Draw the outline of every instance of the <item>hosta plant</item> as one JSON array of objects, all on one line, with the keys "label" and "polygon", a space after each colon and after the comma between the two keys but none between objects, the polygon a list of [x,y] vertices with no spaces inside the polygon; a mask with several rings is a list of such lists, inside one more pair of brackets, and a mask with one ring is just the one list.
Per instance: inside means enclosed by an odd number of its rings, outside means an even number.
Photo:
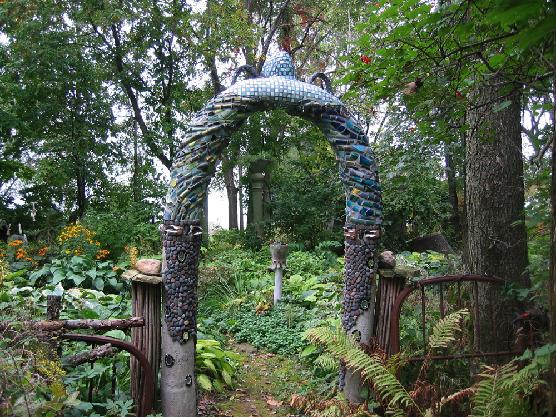
[{"label": "hosta plant", "polygon": [[202,390],[209,391],[214,390],[220,392],[224,390],[225,386],[233,387],[233,378],[237,371],[241,359],[240,355],[232,351],[223,349],[221,343],[215,340],[199,339],[196,345],[196,367],[197,381]]}]

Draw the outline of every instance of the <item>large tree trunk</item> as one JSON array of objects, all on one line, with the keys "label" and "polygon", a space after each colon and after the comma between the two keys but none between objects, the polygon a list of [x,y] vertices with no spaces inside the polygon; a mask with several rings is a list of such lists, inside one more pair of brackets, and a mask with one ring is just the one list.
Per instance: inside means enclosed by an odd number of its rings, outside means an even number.
[{"label": "large tree trunk", "polygon": [[242,171],[242,167],[240,164],[238,167],[238,185],[239,207],[239,226],[240,230],[244,230],[245,229],[244,224],[244,217],[243,196],[243,189],[241,184],[241,180],[243,175]]},{"label": "large tree trunk", "polygon": [[[499,90],[500,78],[494,77],[478,88],[473,97],[474,107],[469,112],[470,131],[466,139],[466,187],[465,194],[467,237],[467,267],[470,273],[494,275],[522,286],[531,286],[526,269],[528,264],[526,232],[524,221],[524,196],[522,146],[520,130],[520,93],[516,91],[506,98],[498,99],[503,93]],[[513,338],[511,324],[513,314],[522,308],[517,301],[505,298],[500,290],[481,284],[475,288],[477,302],[475,308],[479,318],[479,327],[475,332],[475,347],[483,351],[494,350],[506,350],[513,347]],[[510,100],[510,105],[496,112],[495,107],[505,100]]]},{"label": "large tree trunk", "polygon": [[[548,290],[550,305],[550,342],[556,345],[556,55],[555,53],[553,64],[553,93],[552,97],[553,101],[553,105],[551,117],[552,129],[552,144],[551,167],[551,229],[550,266],[548,286]],[[549,417],[555,416],[556,390],[556,355],[551,355],[551,363],[549,376],[550,390],[548,397],[549,399]],[[554,43],[556,46],[556,33],[554,33]]]}]

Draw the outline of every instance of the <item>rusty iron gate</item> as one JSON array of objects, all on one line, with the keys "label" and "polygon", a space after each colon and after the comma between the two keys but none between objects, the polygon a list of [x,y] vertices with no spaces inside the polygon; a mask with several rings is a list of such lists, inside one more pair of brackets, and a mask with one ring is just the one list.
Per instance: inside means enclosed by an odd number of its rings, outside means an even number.
[{"label": "rusty iron gate", "polygon": [[154,377],[152,369],[148,360],[144,353],[131,343],[126,341],[121,340],[106,336],[77,334],[61,334],[61,339],[76,341],[82,341],[93,345],[97,344],[100,345],[109,344],[114,347],[128,352],[137,359],[142,369],[140,385],[141,389],[141,403],[136,405],[137,408],[136,417],[145,417],[152,413],[154,398]]},{"label": "rusty iron gate", "polygon": [[[500,286],[506,285],[507,281],[497,277],[467,274],[463,275],[448,275],[429,278],[414,282],[407,286],[399,293],[394,302],[391,313],[389,345],[390,343],[390,353],[394,355],[400,352],[400,317],[402,306],[411,294],[415,292],[420,292],[421,315],[421,329],[424,355],[426,351],[427,342],[426,321],[426,298],[425,291],[426,287],[438,287],[440,318],[445,318],[447,309],[445,289],[449,286],[456,285],[456,307],[459,309],[463,308],[462,289],[462,284],[468,282],[473,286],[472,295],[473,299],[472,314],[474,318],[473,323],[474,336],[473,351],[454,354],[437,355],[429,356],[429,360],[446,360],[483,357],[498,357],[519,355],[523,353],[523,349],[486,352],[481,352],[480,329],[480,321],[476,319],[479,315],[478,306],[478,283]],[[422,361],[425,356],[416,356],[408,358],[410,362]],[[496,315],[493,315],[492,330],[496,335],[497,329]],[[529,327],[528,344],[532,342],[532,328]]]}]

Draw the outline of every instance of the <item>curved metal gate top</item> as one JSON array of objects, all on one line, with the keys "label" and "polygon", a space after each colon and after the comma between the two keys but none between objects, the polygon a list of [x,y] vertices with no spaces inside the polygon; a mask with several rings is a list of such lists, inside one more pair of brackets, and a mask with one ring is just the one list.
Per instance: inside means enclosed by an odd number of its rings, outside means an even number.
[{"label": "curved metal gate top", "polygon": [[[322,130],[335,152],[339,165],[339,172],[346,194],[346,278],[342,321],[344,328],[365,342],[369,340],[371,315],[373,310],[372,283],[375,271],[375,246],[380,233],[382,205],[376,164],[364,131],[340,100],[331,93],[329,83],[323,73],[314,75],[325,79],[327,90],[296,79],[295,72],[290,56],[284,52],[266,62],[259,77],[251,68],[249,72],[257,77],[239,81],[211,100],[193,119],[177,154],[172,170],[163,223],[165,318],[163,322],[162,352],[165,365],[162,369],[161,392],[164,413],[167,417],[196,415],[194,366],[197,298],[196,292],[198,260],[201,237],[199,221],[202,211],[203,200],[221,154],[229,142],[230,135],[253,112],[279,108],[315,123]],[[348,372],[345,385],[350,385]]]}]

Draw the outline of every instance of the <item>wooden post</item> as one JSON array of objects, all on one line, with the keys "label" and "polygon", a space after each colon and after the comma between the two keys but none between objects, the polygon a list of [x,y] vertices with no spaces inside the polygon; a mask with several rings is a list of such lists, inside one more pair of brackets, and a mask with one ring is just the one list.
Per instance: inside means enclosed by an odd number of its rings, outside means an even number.
[{"label": "wooden post", "polygon": [[[146,324],[142,327],[134,327],[131,331],[131,340],[134,345],[143,352],[149,361],[153,371],[155,387],[157,386],[158,374],[160,368],[161,342],[161,285],[162,279],[160,275],[149,275],[143,274],[136,270],[130,269],[121,276],[132,281],[132,314],[135,316],[143,316]],[[140,404],[141,400],[142,387],[140,385],[142,374],[141,366],[135,357],[131,356],[130,360],[131,380],[131,394],[136,404]]]},{"label": "wooden post", "polygon": [[[62,297],[55,295],[47,295],[47,310],[46,312],[47,320],[52,321],[59,320],[60,314],[62,307]],[[62,353],[61,345],[59,339],[56,337],[51,338],[47,337],[47,341],[50,350],[49,354],[52,359],[57,359],[61,357]]]},{"label": "wooden post", "polygon": [[375,310],[376,323],[374,335],[379,346],[389,355],[391,354],[391,348],[389,344],[390,336],[390,332],[391,312],[398,294],[402,291],[407,280],[413,277],[419,276],[420,272],[418,268],[407,266],[395,266],[395,262],[392,264],[386,264],[380,263],[381,269],[378,270],[379,279]]},{"label": "wooden post", "polygon": [[47,295],[47,320],[58,320],[60,315],[60,311],[62,306],[62,297],[55,295]]}]

